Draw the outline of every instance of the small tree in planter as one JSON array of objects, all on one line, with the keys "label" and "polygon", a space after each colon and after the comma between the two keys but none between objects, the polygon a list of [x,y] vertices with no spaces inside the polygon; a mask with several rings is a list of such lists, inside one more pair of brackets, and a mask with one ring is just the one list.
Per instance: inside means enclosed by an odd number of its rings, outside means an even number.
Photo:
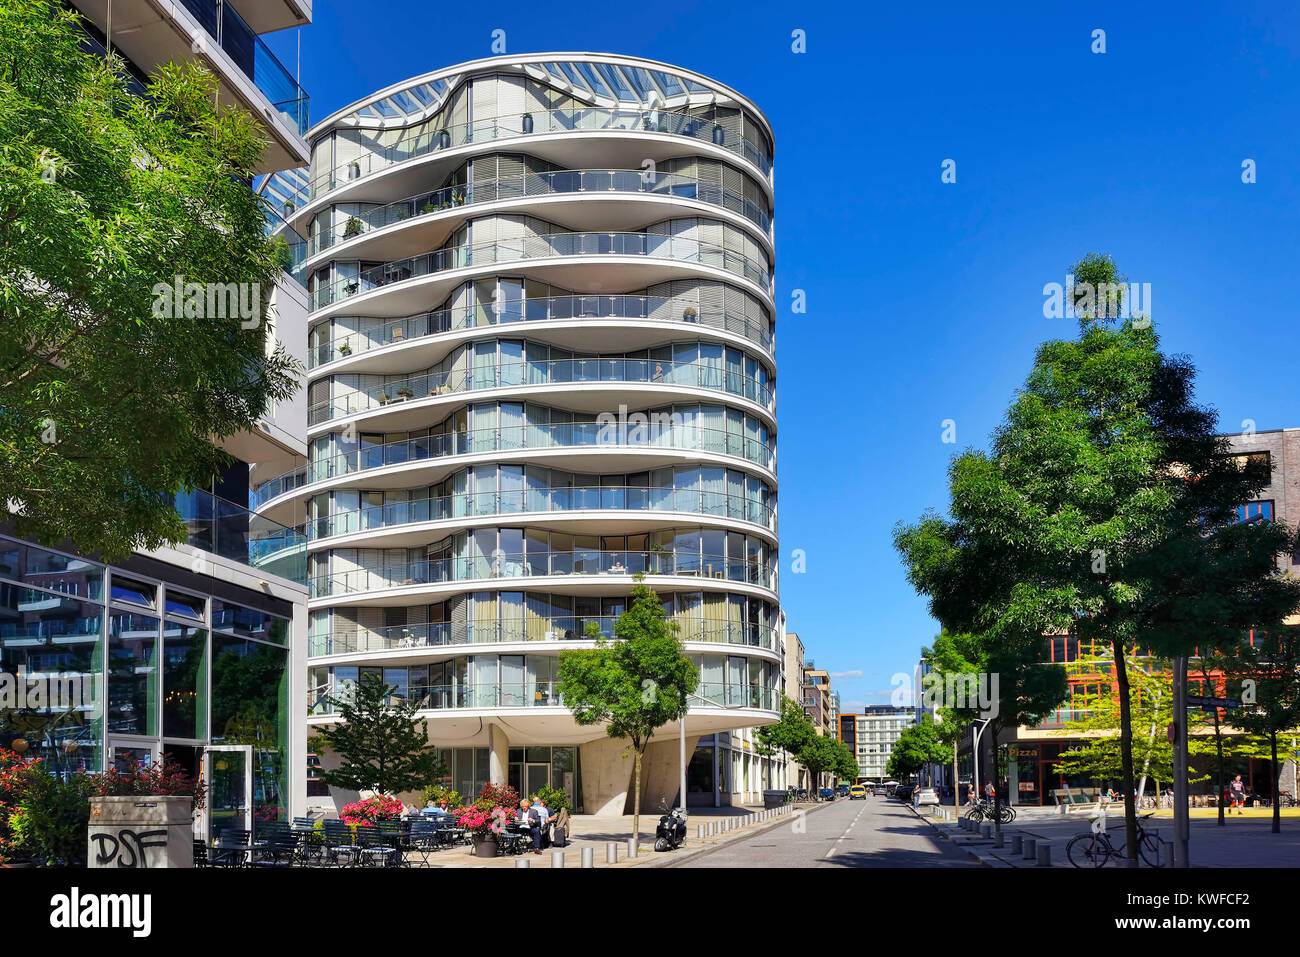
[{"label": "small tree in planter", "polygon": [[363,223],[357,216],[350,216],[345,225],[344,234],[344,238],[352,237],[361,234],[363,230]]}]

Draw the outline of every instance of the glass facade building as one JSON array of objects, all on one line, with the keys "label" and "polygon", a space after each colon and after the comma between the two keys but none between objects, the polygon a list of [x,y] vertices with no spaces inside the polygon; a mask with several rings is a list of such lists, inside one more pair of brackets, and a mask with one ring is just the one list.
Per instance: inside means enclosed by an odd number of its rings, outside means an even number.
[{"label": "glass facade building", "polygon": [[435,746],[447,748],[455,787],[491,782],[572,787],[575,802],[590,811],[619,799],[602,730],[577,727],[553,686],[560,650],[584,645],[589,623],[607,635],[628,602],[634,574],[646,574],[701,671],[699,702],[686,721],[692,736],[776,720],[781,684],[773,220],[772,131],[759,110],[735,90],[688,70],[631,57],[556,54],[497,58],[456,66],[399,84],[344,109],[308,132],[312,160],[296,194],[281,196],[288,225],[304,238],[309,311],[308,456],[299,468],[255,481],[249,499],[260,517],[306,531],[309,598],[309,722],[337,721],[331,702],[369,671],[419,707]]}]

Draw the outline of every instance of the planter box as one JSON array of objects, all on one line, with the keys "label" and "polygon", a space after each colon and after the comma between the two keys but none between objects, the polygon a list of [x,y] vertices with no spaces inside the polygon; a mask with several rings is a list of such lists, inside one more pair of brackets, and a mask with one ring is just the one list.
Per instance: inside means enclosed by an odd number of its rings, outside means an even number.
[{"label": "planter box", "polygon": [[88,832],[88,867],[136,869],[193,868],[192,798],[188,796],[93,797]]},{"label": "planter box", "polygon": [[495,858],[499,856],[499,844],[495,836],[489,835],[477,835],[472,836],[474,851],[474,856],[482,858]]}]

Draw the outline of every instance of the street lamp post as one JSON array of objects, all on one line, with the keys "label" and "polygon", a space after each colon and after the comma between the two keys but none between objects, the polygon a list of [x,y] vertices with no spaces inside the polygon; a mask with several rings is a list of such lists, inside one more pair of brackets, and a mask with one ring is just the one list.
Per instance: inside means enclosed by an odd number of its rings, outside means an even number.
[{"label": "street lamp post", "polygon": [[980,797],[979,778],[979,759],[978,750],[980,737],[992,719],[991,717],[984,719],[979,723],[979,727],[973,731],[973,737],[973,796],[972,801],[976,800]]}]

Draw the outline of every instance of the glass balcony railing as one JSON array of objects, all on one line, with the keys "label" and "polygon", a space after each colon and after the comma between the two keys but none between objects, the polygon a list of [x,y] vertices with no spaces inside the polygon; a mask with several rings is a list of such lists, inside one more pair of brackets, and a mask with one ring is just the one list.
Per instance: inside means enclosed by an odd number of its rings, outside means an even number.
[{"label": "glass balcony railing", "polygon": [[[412,702],[420,710],[470,709],[524,707],[564,707],[555,682],[524,680],[519,682],[471,683],[452,685],[408,685],[392,695],[393,703]],[[780,698],[777,689],[754,683],[701,682],[692,698],[693,706],[732,708],[749,708],[774,711]],[[333,695],[320,695],[309,707],[310,715],[327,715],[337,713]],[[336,689],[335,695],[343,697],[343,689]]]},{"label": "glass balcony railing", "polygon": [[478,205],[519,198],[577,194],[606,196],[610,193],[652,195],[700,201],[744,216],[770,237],[771,218],[760,205],[720,186],[683,175],[634,170],[567,170],[542,173],[527,173],[464,185],[456,185],[405,199],[351,216],[338,228],[321,232],[310,241],[309,254],[313,256],[340,243],[413,218],[467,205]]},{"label": "glass balcony railing", "polygon": [[310,309],[318,310],[380,288],[451,270],[545,258],[608,255],[666,260],[681,263],[695,263],[724,270],[754,283],[767,293],[772,291],[772,275],[768,264],[756,262],[742,253],[698,240],[655,233],[619,232],[579,232],[541,235],[450,247],[404,260],[387,263],[335,281],[316,284],[311,294]]},{"label": "glass balcony railing", "polygon": [[504,578],[595,575],[628,576],[635,574],[685,576],[751,584],[775,590],[776,571],[772,564],[760,560],[666,550],[636,551],[605,551],[594,549],[579,549],[570,551],[544,551],[512,554],[503,552],[491,557],[450,558],[316,576],[309,581],[309,598],[323,598],[425,585]]},{"label": "glass balcony railing", "polygon": [[737,133],[707,119],[681,113],[647,110],[586,107],[569,110],[542,111],[493,117],[473,122],[450,125],[442,130],[421,132],[403,138],[390,146],[324,172],[311,181],[303,202],[320,197],[350,182],[398,163],[455,147],[530,135],[569,132],[647,132],[686,137],[720,146],[754,165],[767,178],[771,172],[771,159],[767,152]]},{"label": "glass balcony railing", "polygon": [[239,14],[228,0],[181,0],[182,4],[237,66],[267,98],[276,111],[299,136],[304,136],[310,125],[308,96],[291,74]]},{"label": "glass balcony railing", "polygon": [[771,353],[774,346],[770,323],[725,310],[702,307],[692,301],[662,297],[573,295],[557,297],[541,297],[502,302],[500,307],[474,305],[435,311],[379,323],[370,328],[335,334],[331,341],[310,347],[308,357],[309,368],[382,347],[454,331],[532,321],[587,319],[643,319],[696,324],[739,334]]},{"label": "glass balcony railing", "polygon": [[[587,623],[595,623],[604,639],[613,639],[617,616],[568,616],[549,618],[530,616],[514,622],[486,623],[423,623],[369,630],[336,630],[332,633],[312,636],[309,643],[309,656],[368,653],[474,644],[537,641],[564,641],[585,640]],[[679,627],[678,635],[683,641],[721,643],[774,650],[780,646],[775,632],[762,626],[723,621],[682,620],[675,619]]]},{"label": "glass balcony railing", "polygon": [[351,393],[333,400],[309,406],[307,425],[316,425],[336,418],[375,410],[397,402],[479,390],[575,383],[620,383],[677,386],[723,392],[753,401],[773,412],[775,396],[766,378],[749,377],[737,369],[725,369],[720,355],[716,362],[684,362],[634,358],[593,358],[506,362],[465,371],[420,374]]},{"label": "glass balcony railing", "polygon": [[286,527],[234,503],[204,491],[196,491],[176,495],[174,504],[187,528],[186,545],[214,554],[226,559],[302,584],[306,584],[306,539],[302,532]]},{"label": "glass balcony railing", "polygon": [[533,489],[508,492],[466,493],[348,510],[306,523],[307,537],[311,540],[418,523],[477,517],[596,510],[661,511],[707,515],[759,524],[769,529],[775,528],[775,509],[770,503],[741,495],[685,489],[605,486],[581,487],[558,489]]},{"label": "glass balcony railing", "polygon": [[542,425],[521,425],[514,427],[483,429],[406,439],[317,459],[307,466],[269,480],[250,492],[251,507],[259,508],[272,499],[306,485],[367,470],[450,456],[529,449],[608,447],[664,449],[705,452],[743,458],[772,471],[776,463],[774,447],[759,437],[691,424],[640,429],[636,426],[593,423]]}]

